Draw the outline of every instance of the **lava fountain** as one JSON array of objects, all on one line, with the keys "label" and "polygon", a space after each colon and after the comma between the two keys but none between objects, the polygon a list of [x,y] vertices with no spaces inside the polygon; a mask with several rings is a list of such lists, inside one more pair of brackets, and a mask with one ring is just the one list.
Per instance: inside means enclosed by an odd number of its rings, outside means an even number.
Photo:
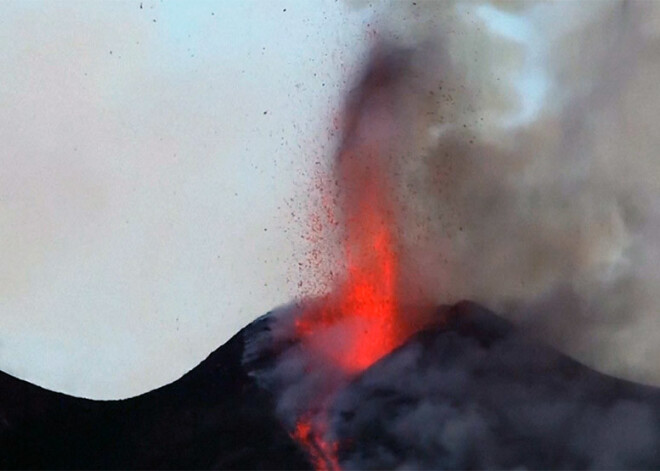
[{"label": "lava fountain", "polygon": [[[423,316],[404,315],[404,296],[408,304],[413,287],[402,275],[402,248],[398,237],[400,208],[396,199],[396,167],[406,128],[401,86],[406,63],[402,58],[376,54],[345,110],[342,141],[334,162],[331,181],[336,189],[333,220],[339,227],[343,274],[331,281],[331,291],[320,299],[303,302],[302,314],[295,322],[296,336],[306,350],[349,378],[361,372],[395,349],[424,325]],[[340,469],[335,453],[337,445],[326,438],[328,427],[325,411],[318,411],[302,413],[291,436],[305,448],[317,469]],[[325,408],[336,391],[323,391]]]}]

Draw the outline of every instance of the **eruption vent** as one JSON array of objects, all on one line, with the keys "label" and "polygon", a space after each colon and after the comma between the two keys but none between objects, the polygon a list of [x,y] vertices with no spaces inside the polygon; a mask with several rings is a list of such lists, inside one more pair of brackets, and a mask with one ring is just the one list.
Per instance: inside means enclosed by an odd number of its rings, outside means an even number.
[{"label": "eruption vent", "polygon": [[[343,275],[333,280],[331,292],[320,299],[303,302],[303,313],[295,322],[295,332],[305,351],[318,358],[324,367],[339,371],[346,378],[361,372],[399,346],[425,323],[419,318],[403,317],[402,293],[416,292],[402,277],[402,253],[397,234],[397,217],[401,212],[396,200],[395,183],[392,177],[396,172],[398,151],[405,140],[404,107],[400,95],[405,63],[400,57],[376,55],[346,109],[343,140],[334,163],[332,180],[337,189],[334,212],[340,234]],[[297,422],[293,437],[305,447],[318,469],[338,469],[338,463],[333,453],[337,445],[326,441],[325,408],[338,387],[332,386],[320,394],[325,397],[315,414],[306,410]]]}]

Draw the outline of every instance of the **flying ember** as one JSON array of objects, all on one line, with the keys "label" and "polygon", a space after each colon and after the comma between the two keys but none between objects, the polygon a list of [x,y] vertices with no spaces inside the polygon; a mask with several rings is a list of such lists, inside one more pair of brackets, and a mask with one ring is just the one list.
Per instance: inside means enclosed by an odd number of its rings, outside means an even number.
[{"label": "flying ember", "polygon": [[[332,281],[331,291],[321,299],[304,303],[303,313],[295,322],[296,334],[306,349],[349,377],[360,373],[399,346],[422,326],[403,317],[401,295],[403,291],[399,242],[397,238],[397,209],[392,178],[401,119],[398,115],[399,83],[402,64],[387,57],[376,57],[346,110],[343,141],[335,158],[332,181],[338,186],[335,211],[340,225],[343,277]],[[325,442],[327,425],[322,412],[313,416],[305,413],[298,421],[293,436],[307,451],[317,469],[339,469],[335,452],[338,444]],[[325,391],[326,396],[331,397],[333,391]]]}]

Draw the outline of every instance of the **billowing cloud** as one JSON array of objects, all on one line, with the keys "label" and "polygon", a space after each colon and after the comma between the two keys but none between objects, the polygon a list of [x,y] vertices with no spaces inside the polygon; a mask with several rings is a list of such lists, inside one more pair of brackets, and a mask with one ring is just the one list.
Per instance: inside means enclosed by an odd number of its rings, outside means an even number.
[{"label": "billowing cloud", "polygon": [[333,436],[340,444],[339,458],[346,469],[646,469],[655,467],[660,459],[657,445],[659,438],[660,391],[599,374],[539,343],[527,338],[505,321],[474,305],[464,304],[452,309],[453,320],[447,326],[425,332],[373,367],[342,391],[333,404]]},{"label": "billowing cloud", "polygon": [[659,382],[657,333],[660,329],[660,296],[656,287],[660,279],[659,164],[655,153],[660,144],[657,127],[660,96],[653,87],[660,77],[660,61],[657,56],[659,10],[649,2],[550,3],[418,2],[406,5],[393,3],[391,15],[380,16],[379,27],[398,44],[413,50],[408,88],[409,101],[419,103],[411,124],[418,133],[406,156],[398,193],[407,205],[401,228],[418,277],[424,278],[429,296],[441,304],[463,299],[476,300],[518,321],[535,326],[549,341],[594,366],[642,381]]}]

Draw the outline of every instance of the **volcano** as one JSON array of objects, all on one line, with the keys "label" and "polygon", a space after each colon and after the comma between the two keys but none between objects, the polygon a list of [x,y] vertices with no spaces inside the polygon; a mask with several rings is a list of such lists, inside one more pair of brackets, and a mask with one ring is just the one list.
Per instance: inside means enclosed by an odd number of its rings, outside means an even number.
[{"label": "volcano", "polygon": [[[433,262],[435,251],[450,250],[428,235],[431,217],[418,218],[423,208],[415,208],[417,183],[411,168],[436,151],[427,131],[453,128],[426,117],[438,112],[435,92],[441,90],[433,59],[381,44],[374,51],[354,89],[347,96],[335,129],[340,136],[334,156],[317,176],[319,195],[309,191],[309,201],[319,200],[310,214],[309,261],[298,263],[302,271],[296,303],[275,310],[256,320],[178,381],[138,397],[119,401],[91,401],[53,393],[6,375],[0,376],[0,467],[5,468],[120,468],[313,469],[333,471],[343,469],[552,469],[660,469],[660,389],[607,376],[565,356],[487,309],[469,302],[437,308],[438,300],[460,296],[425,272],[448,270]],[[445,178],[436,179],[433,192],[440,191]],[[487,263],[461,267],[476,272]]]},{"label": "volcano", "polygon": [[[475,304],[465,302],[436,310],[436,321],[345,384],[327,407],[327,437],[331,437],[337,466],[346,469],[464,469],[485,468],[576,469],[605,468],[660,469],[660,389],[611,377],[591,369],[537,341],[502,318]],[[282,335],[281,326],[301,313],[299,307],[291,306],[273,311],[252,323],[186,375],[173,383],[137,397],[118,401],[85,400],[46,390],[3,373],[0,377],[0,467],[5,469],[28,468],[110,469],[163,468],[235,469],[310,469],[318,457],[308,455],[292,435],[297,417],[283,418],[282,396],[262,372],[283,367],[300,342]],[[287,377],[297,385],[302,384],[296,376],[312,377],[318,372],[304,369]]]}]

